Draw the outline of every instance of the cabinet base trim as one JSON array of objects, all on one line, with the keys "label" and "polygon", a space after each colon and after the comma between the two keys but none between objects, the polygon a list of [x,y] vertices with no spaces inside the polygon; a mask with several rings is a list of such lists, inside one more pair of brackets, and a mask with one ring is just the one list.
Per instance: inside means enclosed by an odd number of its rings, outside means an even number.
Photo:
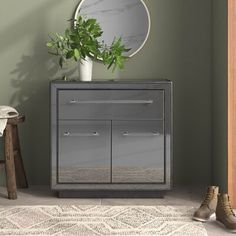
[{"label": "cabinet base trim", "polygon": [[106,191],[89,191],[85,190],[87,191],[61,191],[57,192],[57,196],[60,198],[164,198],[166,191]]}]

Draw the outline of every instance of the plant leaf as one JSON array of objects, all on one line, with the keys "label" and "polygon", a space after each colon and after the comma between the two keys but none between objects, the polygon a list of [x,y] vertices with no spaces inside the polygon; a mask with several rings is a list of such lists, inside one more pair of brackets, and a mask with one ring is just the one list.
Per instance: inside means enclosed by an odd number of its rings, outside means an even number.
[{"label": "plant leaf", "polygon": [[78,49],[76,47],[74,50],[74,56],[76,59],[76,60],[80,59],[80,53]]},{"label": "plant leaf", "polygon": [[71,59],[74,55],[74,51],[68,51],[66,55],[66,59]]},{"label": "plant leaf", "polygon": [[45,45],[48,47],[53,47],[55,45],[51,42],[49,42]]}]

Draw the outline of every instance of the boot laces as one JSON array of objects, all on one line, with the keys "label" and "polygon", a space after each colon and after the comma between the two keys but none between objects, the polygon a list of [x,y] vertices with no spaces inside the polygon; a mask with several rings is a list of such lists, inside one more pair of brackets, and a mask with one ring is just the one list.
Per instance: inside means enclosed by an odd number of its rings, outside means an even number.
[{"label": "boot laces", "polygon": [[204,206],[204,205],[208,205],[210,201],[212,198],[213,193],[211,192],[207,192],[205,198],[202,203],[201,205]]},{"label": "boot laces", "polygon": [[235,216],[235,214],[232,208],[229,199],[228,202],[223,204],[223,208],[227,216],[231,216],[231,215]]}]

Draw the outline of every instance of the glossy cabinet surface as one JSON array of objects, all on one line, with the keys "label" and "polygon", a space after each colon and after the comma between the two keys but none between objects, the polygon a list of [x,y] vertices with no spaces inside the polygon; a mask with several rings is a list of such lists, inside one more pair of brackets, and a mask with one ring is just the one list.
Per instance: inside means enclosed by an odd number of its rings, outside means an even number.
[{"label": "glossy cabinet surface", "polygon": [[111,129],[110,122],[106,121],[72,121],[65,120],[59,121],[58,140],[58,183],[103,183],[110,182],[110,172],[111,160],[110,156],[111,150],[110,142],[111,136]]},{"label": "glossy cabinet surface", "polygon": [[117,183],[164,183],[164,136],[163,121],[114,121],[112,124],[113,131],[112,142],[112,182]]},{"label": "glossy cabinet surface", "polygon": [[164,111],[163,113],[164,105],[164,90],[60,90],[58,94],[59,104],[59,119],[104,119],[115,120],[126,119],[131,120],[136,119],[163,119]]},{"label": "glossy cabinet surface", "polygon": [[123,190],[170,190],[172,185],[172,83],[167,80],[134,80],[132,81],[105,81],[81,82],[69,82],[55,81],[51,83],[51,188],[58,191],[81,190]]}]

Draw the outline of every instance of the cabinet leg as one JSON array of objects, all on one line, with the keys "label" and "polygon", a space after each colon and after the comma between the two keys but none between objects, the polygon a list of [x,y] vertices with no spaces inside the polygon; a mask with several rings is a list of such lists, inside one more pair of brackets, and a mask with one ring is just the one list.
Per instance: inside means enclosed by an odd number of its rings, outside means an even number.
[{"label": "cabinet leg", "polygon": [[12,125],[7,125],[5,131],[5,158],[6,176],[6,181],[8,194],[8,198],[13,200],[17,198],[17,189],[16,184],[15,169],[14,160],[13,141]]},{"label": "cabinet leg", "polygon": [[12,125],[13,139],[14,155],[14,159],[16,174],[16,179],[17,187],[22,188],[28,188],[28,184],[24,167],[23,162],[23,158],[22,160],[20,145],[19,138],[18,129],[16,125],[14,125],[13,127]]}]

